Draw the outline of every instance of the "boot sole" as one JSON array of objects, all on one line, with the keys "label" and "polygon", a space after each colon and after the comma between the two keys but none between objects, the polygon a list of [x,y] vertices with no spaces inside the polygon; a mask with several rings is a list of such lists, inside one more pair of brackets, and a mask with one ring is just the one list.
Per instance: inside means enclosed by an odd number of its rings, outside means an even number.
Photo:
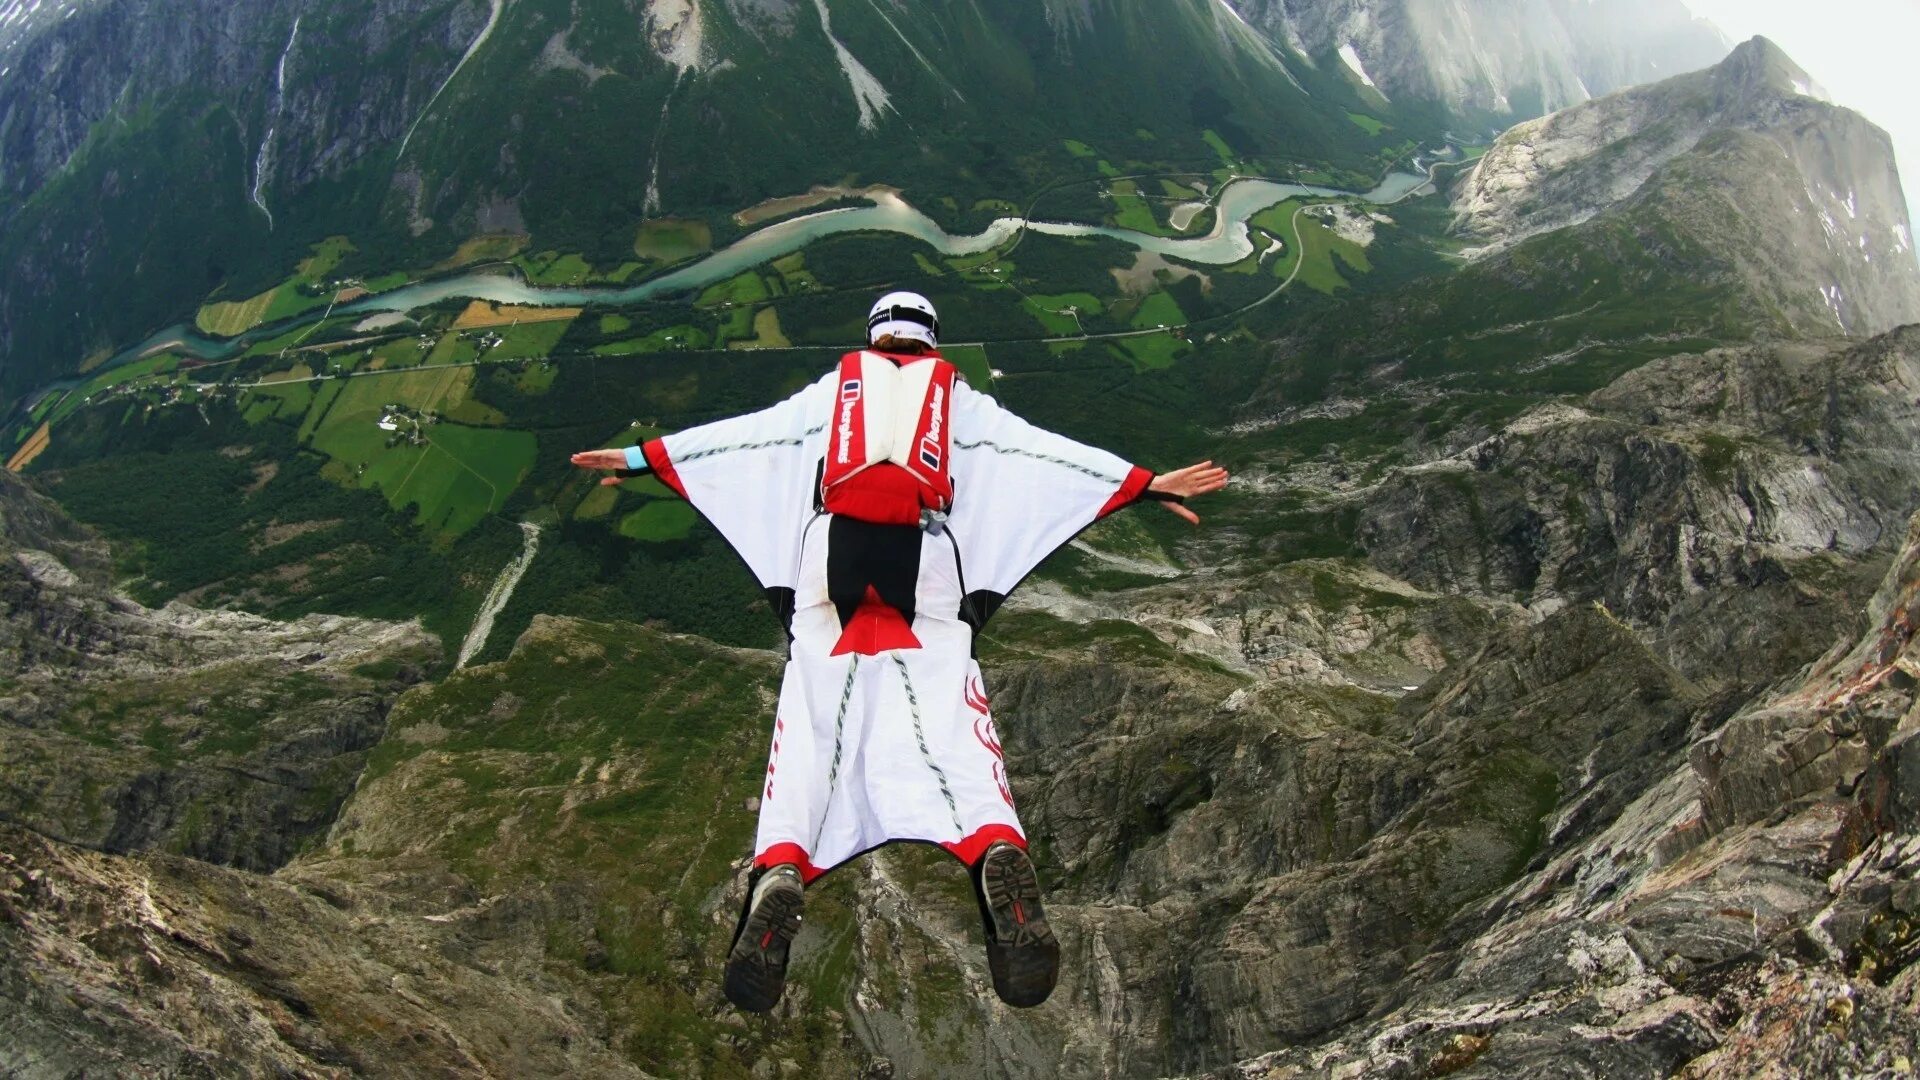
[{"label": "boot sole", "polygon": [[1016,849],[991,852],[982,864],[983,908],[989,924],[987,947],[989,967],[997,995],[1010,1006],[1025,1008],[1040,1005],[1049,997],[1057,981],[1060,948],[1043,911],[1037,876],[1028,857]]},{"label": "boot sole", "polygon": [[763,1013],[773,1009],[783,994],[791,942],[801,929],[804,894],[798,887],[776,887],[770,889],[750,913],[730,951],[725,971],[724,992],[729,1001],[744,1011]]}]

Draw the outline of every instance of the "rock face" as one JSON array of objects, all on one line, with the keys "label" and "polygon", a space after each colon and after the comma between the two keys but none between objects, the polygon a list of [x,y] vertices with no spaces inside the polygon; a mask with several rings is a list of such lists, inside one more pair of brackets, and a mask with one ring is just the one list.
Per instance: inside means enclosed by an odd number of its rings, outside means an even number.
[{"label": "rock face", "polygon": [[206,612],[180,606],[150,611],[111,591],[105,548],[10,474],[0,474],[0,706],[0,817],[71,842],[116,851],[158,848],[261,871],[279,865],[329,823],[379,736],[393,697],[436,659],[438,644],[418,626],[319,615],[284,624],[236,612]]},{"label": "rock face", "polygon": [[[226,99],[254,135],[275,128],[275,146],[267,161],[279,178],[297,186],[321,178],[337,178],[370,151],[402,136],[411,109],[424,104],[484,20],[487,5],[476,0],[385,0],[359,5],[351,18],[336,16],[327,5],[291,0],[239,7],[221,0],[94,0],[74,5],[72,17],[25,34],[3,52],[13,75],[0,98],[8,169],[0,184],[7,212],[62,170],[128,96],[164,102],[190,90]],[[392,51],[404,41],[409,50],[406,63],[393,63]],[[298,18],[302,41],[293,39],[292,24]],[[292,88],[275,100],[276,87]]]},{"label": "rock face", "polygon": [[1377,568],[1431,590],[1509,597],[1539,612],[1595,601],[1648,630],[1667,660],[1703,682],[1756,685],[1825,645],[1856,609],[1847,591],[1825,588],[1894,542],[1888,527],[1919,509],[1920,430],[1913,403],[1920,395],[1920,328],[1908,328],[1859,345],[1778,344],[1667,358],[1629,373],[1576,408],[1544,406],[1470,448],[1398,473],[1369,494],[1361,538]]},{"label": "rock face", "polygon": [[1872,1071],[1914,1052],[1913,873],[1920,865],[1914,632],[1920,618],[1920,527],[1887,529],[1915,509],[1916,343],[1906,331],[1869,342],[1733,348],[1654,362],[1585,399],[1536,409],[1458,454],[1398,468],[1362,489],[1368,560],[1217,561],[1158,584],[1087,594],[1054,584],[1015,598],[981,641],[993,703],[1066,956],[1062,985],[1045,1008],[1015,1013],[992,999],[967,879],[942,851],[891,847],[835,872],[813,889],[786,1000],[771,1020],[742,1020],[719,997],[718,970],[740,900],[778,657],[635,627],[538,618],[505,662],[470,668],[403,695],[326,840],[265,877],[149,854],[117,858],[18,833],[6,838],[0,983],[35,1063],[182,1062],[216,1044],[244,1067],[317,1074],[383,1060],[398,1032],[417,1031],[396,1061],[468,1069],[719,1075],[1112,1076],[1510,1075],[1553,1065],[1592,1074],[1746,1075],[1764,1058],[1804,1071]]},{"label": "rock face", "polygon": [[489,959],[526,950],[527,923],[479,914],[479,919],[388,918],[339,885],[272,879],[168,855],[116,857],[63,845],[16,826],[0,824],[0,1067],[13,1076],[142,1075],[338,1077],[368,1075],[646,1076],[643,1071],[605,1051],[595,1014],[556,996],[557,986],[540,972]]},{"label": "rock face", "polygon": [[1428,957],[1400,1006],[1319,1046],[1264,1055],[1220,1071],[1221,1076],[1416,1075],[1504,1076],[1551,1068],[1607,1076],[1629,1071],[1690,1076],[1865,1075],[1907,1071],[1920,1040],[1914,1012],[1920,969],[1915,967],[1916,873],[1920,873],[1909,751],[1915,725],[1915,604],[1920,592],[1920,524],[1916,520],[1868,609],[1865,633],[1840,645],[1790,684],[1747,705],[1684,750],[1647,756],[1632,798],[1597,820],[1562,809],[1548,830],[1549,849],[1519,881],[1457,917],[1450,935],[1459,945]]},{"label": "rock face", "polygon": [[1632,0],[1599,4],[1579,0],[1229,0],[1250,21],[1323,64],[1343,65],[1390,97],[1436,102],[1454,111],[1525,117],[1572,106],[1618,89],[1705,67],[1724,57],[1727,47],[1721,35],[1675,0]]},{"label": "rock face", "polygon": [[1457,231],[1491,251],[1604,214],[1675,217],[1689,236],[1709,238],[1718,260],[1738,269],[1743,285],[1778,298],[1805,334],[1824,324],[1843,333],[1872,334],[1920,319],[1920,266],[1913,258],[1911,225],[1887,135],[1858,115],[1813,97],[1810,78],[1765,38],[1755,38],[1714,68],[1622,92],[1515,126],[1504,134],[1453,192]]}]

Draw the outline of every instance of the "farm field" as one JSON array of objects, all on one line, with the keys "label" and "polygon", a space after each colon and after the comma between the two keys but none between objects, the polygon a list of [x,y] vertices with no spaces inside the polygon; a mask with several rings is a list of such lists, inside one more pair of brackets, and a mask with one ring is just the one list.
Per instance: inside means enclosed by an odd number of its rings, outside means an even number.
[{"label": "farm field", "polygon": [[5,466],[8,471],[19,472],[27,466],[50,446],[50,424],[42,422],[21,447],[10,457]]},{"label": "farm field", "polygon": [[1028,294],[1024,308],[1041,322],[1048,333],[1056,336],[1079,335],[1085,331],[1082,322],[1072,314],[1061,314],[1068,308],[1076,308],[1084,318],[1088,314],[1102,314],[1106,307],[1100,298],[1086,292],[1055,294]]},{"label": "farm field", "polygon": [[594,276],[593,268],[580,254],[546,251],[531,256],[523,254],[515,257],[511,260],[521,269],[530,283],[546,286],[583,284]]},{"label": "farm field", "polygon": [[1161,225],[1146,198],[1141,195],[1135,182],[1131,180],[1117,180],[1110,186],[1108,194],[1115,207],[1113,218],[1114,224],[1118,227],[1152,235],[1175,235],[1174,231]]},{"label": "farm field", "polygon": [[335,296],[331,290],[319,288],[347,254],[355,249],[345,236],[333,236],[310,248],[312,253],[298,264],[293,275],[282,283],[244,300],[214,302],[203,305],[195,316],[195,326],[203,332],[225,337],[232,337],[260,325],[330,304]]},{"label": "farm field", "polygon": [[711,228],[704,222],[696,220],[663,218],[646,222],[638,230],[632,249],[634,254],[642,260],[663,265],[671,265],[704,253],[712,248]]},{"label": "farm field", "polygon": [[1130,321],[1132,326],[1139,329],[1146,329],[1160,326],[1177,327],[1186,323],[1187,319],[1176,301],[1167,292],[1156,292],[1145,297]]},{"label": "farm field", "polygon": [[548,307],[517,305],[498,305],[482,300],[474,300],[453,323],[453,329],[458,330],[561,321],[570,321],[580,315],[582,309],[575,307]]},{"label": "farm field", "polygon": [[416,505],[419,524],[441,535],[456,536],[472,528],[487,513],[498,510],[532,468],[537,441],[533,433],[447,422],[422,427],[423,445],[409,445],[399,432],[383,431],[377,423],[391,405],[403,406],[419,415],[434,413],[456,420],[497,424],[505,417],[469,397],[476,374],[472,367],[422,367],[391,375],[338,380],[326,385],[334,392],[314,402],[314,412],[301,425],[312,447],[331,458],[327,473],[338,482],[380,489],[395,509]]},{"label": "farm field", "polygon": [[1179,354],[1189,347],[1184,341],[1170,334],[1154,333],[1115,339],[1114,346],[1136,369],[1144,371],[1162,369],[1172,366]]},{"label": "farm field", "polygon": [[195,318],[196,327],[203,332],[226,337],[235,336],[265,321],[266,313],[282,286],[276,286],[246,300],[210,303],[202,307]]},{"label": "farm field", "polygon": [[535,323],[522,323],[503,332],[501,342],[485,354],[488,360],[539,359],[549,355],[565,334],[572,320],[570,316],[566,321],[546,321]]},{"label": "farm field", "polygon": [[729,349],[782,348],[790,347],[792,343],[782,331],[778,314],[775,308],[769,306],[760,308],[753,316],[752,321],[753,338],[744,340],[735,340],[728,343]]},{"label": "farm field", "polygon": [[[522,233],[496,233],[474,236],[461,243],[452,256],[436,265],[436,271],[483,262],[507,260],[522,252],[530,241],[530,237]],[[369,287],[374,285],[370,280]]]},{"label": "farm field", "polygon": [[1330,295],[1335,290],[1349,287],[1350,282],[1335,263],[1335,257],[1351,273],[1366,273],[1372,269],[1366,250],[1357,243],[1342,237],[1308,213],[1300,217],[1300,257],[1303,261],[1297,283]]},{"label": "farm field", "polygon": [[971,386],[984,392],[990,392],[992,381],[991,367],[985,346],[955,346],[941,349],[941,355],[961,371]]},{"label": "farm field", "polygon": [[595,346],[592,351],[599,355],[629,355],[672,350],[701,350],[710,347],[711,340],[705,332],[693,326],[684,324],[659,330],[643,338],[618,341]]},{"label": "farm field", "polygon": [[1390,130],[1391,126],[1369,115],[1350,111],[1346,114],[1353,123],[1364,131],[1370,136],[1378,136],[1385,130]]},{"label": "farm field", "polygon": [[697,513],[683,501],[662,499],[648,502],[638,509],[622,517],[616,530],[620,536],[643,541],[660,541],[684,538],[697,520]]}]

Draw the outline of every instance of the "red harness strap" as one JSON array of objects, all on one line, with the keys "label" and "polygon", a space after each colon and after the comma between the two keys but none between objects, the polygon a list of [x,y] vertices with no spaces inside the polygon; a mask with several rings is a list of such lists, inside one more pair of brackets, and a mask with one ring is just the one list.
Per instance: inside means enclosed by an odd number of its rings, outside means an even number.
[{"label": "red harness strap", "polygon": [[[877,524],[919,525],[923,509],[946,511],[954,498],[950,467],[951,408],[957,369],[937,355],[901,356],[865,351],[845,354],[839,365],[839,385],[822,478],[823,506],[829,512]],[[919,391],[917,400],[902,400],[902,392]],[[926,375],[923,391],[918,376]]]}]

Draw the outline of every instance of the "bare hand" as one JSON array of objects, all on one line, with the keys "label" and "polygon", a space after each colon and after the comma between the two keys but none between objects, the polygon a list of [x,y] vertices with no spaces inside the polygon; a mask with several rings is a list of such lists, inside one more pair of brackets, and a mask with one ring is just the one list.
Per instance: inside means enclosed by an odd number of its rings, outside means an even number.
[{"label": "bare hand", "polygon": [[[1210,493],[1223,489],[1228,484],[1229,475],[1226,469],[1216,466],[1209,460],[1182,469],[1156,476],[1149,486],[1150,491],[1187,498]],[[1163,506],[1196,526],[1200,523],[1200,517],[1181,503],[1164,501]]]},{"label": "bare hand", "polygon": [[[572,455],[570,460],[573,465],[586,469],[605,470],[625,470],[628,466],[625,451],[621,449],[602,449],[580,452]],[[624,482],[624,478],[617,476],[610,476],[600,479],[599,484],[603,486],[614,486]]]}]

